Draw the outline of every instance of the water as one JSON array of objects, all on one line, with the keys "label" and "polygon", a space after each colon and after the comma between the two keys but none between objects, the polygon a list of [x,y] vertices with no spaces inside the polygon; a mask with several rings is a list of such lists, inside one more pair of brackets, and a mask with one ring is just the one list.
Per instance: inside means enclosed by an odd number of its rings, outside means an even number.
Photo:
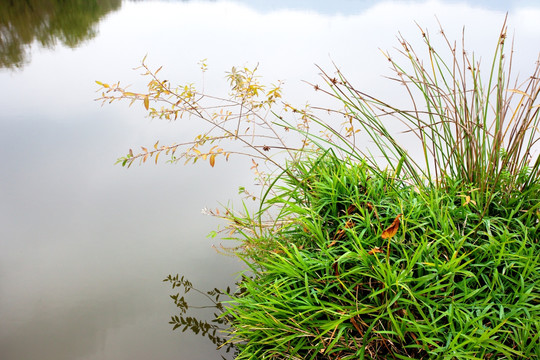
[{"label": "water", "polygon": [[[515,70],[527,75],[538,55],[540,7],[533,2],[513,2],[509,9],[505,2],[408,2],[328,1],[271,2],[259,1],[220,2],[174,1],[95,1],[95,7],[83,8],[81,17],[78,7],[55,9],[56,0],[29,2],[55,20],[49,34],[36,24],[40,17],[30,15],[2,0],[0,6],[2,26],[10,19],[17,19],[22,40],[19,49],[8,54],[2,48],[0,76],[0,152],[3,156],[0,174],[0,358],[5,360],[34,359],[220,359],[212,344],[198,335],[172,332],[168,320],[176,311],[167,286],[160,281],[169,274],[182,273],[203,290],[233,284],[234,274],[242,266],[234,259],[218,255],[210,246],[221,241],[205,238],[220,222],[201,214],[200,209],[238,200],[237,187],[252,184],[248,159],[236,159],[227,164],[187,166],[135,166],[128,170],[112,164],[130,148],[182,140],[196,129],[188,122],[167,123],[145,118],[143,107],[120,104],[100,106],[95,80],[130,83],[136,88],[145,82],[133,69],[146,54],[151,67],[163,65],[162,75],[176,84],[202,80],[196,62],[206,58],[211,69],[204,75],[207,90],[220,94],[225,94],[224,72],[236,65],[256,65],[267,81],[286,80],[286,99],[299,104],[318,100],[301,80],[317,82],[315,63],[330,69],[333,60],[356,85],[400,102],[399,95],[381,75],[390,75],[379,49],[392,50],[398,30],[409,38],[419,38],[414,20],[430,29],[434,37],[437,31],[436,14],[451,38],[458,38],[465,25],[469,47],[488,59],[507,10],[511,35],[515,32]],[[8,37],[3,27],[1,38],[4,46]],[[41,36],[31,37],[32,29]]]}]

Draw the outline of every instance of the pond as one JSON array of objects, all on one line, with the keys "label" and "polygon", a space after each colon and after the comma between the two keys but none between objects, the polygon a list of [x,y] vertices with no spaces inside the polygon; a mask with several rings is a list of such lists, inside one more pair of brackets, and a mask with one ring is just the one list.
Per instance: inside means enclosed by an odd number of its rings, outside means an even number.
[{"label": "pond", "polygon": [[[169,287],[161,281],[169,274],[183,274],[199,289],[231,286],[242,264],[212,249],[223,241],[206,236],[220,225],[218,220],[201,214],[201,208],[240,203],[239,186],[252,186],[251,160],[238,157],[212,167],[205,163],[185,166],[168,164],[133,166],[128,170],[113,164],[131,148],[190,140],[198,128],[186,120],[171,122],[147,119],[143,106],[118,103],[101,106],[95,81],[131,83],[133,88],[143,88],[146,80],[134,69],[146,55],[150,67],[164,66],[161,75],[173,83],[203,82],[198,63],[205,58],[210,69],[204,74],[204,85],[210,93],[227,95],[225,73],[233,66],[259,66],[259,72],[268,83],[284,80],[287,100],[301,105],[313,99],[313,90],[301,80],[317,83],[318,71],[314,64],[333,72],[333,62],[359,87],[399,102],[399,93],[384,76],[390,74],[382,52],[394,49],[398,32],[411,39],[420,39],[416,22],[436,36],[440,20],[449,38],[459,40],[465,27],[467,47],[489,60],[507,11],[510,34],[515,34],[514,73],[529,74],[538,58],[540,39],[540,5],[534,1],[463,1],[381,2],[343,0],[335,1],[131,1],[109,0],[77,1],[33,0],[22,2],[0,1],[0,149],[2,156],[0,187],[0,358],[4,360],[37,359],[133,359],[221,359],[210,340],[188,332],[171,331],[170,316],[176,314]],[[202,312],[202,318],[211,317],[211,313]]]}]

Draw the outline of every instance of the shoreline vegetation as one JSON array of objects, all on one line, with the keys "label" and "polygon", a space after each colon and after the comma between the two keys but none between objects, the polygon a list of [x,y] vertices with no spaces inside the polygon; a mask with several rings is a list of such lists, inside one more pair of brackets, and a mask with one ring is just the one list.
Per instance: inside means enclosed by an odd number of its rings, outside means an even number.
[{"label": "shoreline vegetation", "polygon": [[[168,163],[207,161],[212,166],[235,155],[249,156],[261,190],[260,196],[248,195],[258,203],[257,210],[209,209],[208,213],[226,220],[220,235],[231,240],[231,247],[220,249],[243,260],[247,268],[239,276],[236,289],[199,291],[184,277],[170,275],[164,280],[184,292],[200,292],[217,310],[213,325],[185,315],[189,305],[180,293],[170,296],[182,313],[170,319],[175,328],[189,329],[208,337],[218,346],[235,350],[236,359],[540,359],[540,160],[538,154],[540,63],[522,84],[511,76],[512,51],[508,51],[505,19],[489,64],[481,64],[465,48],[465,36],[457,43],[448,39],[442,26],[437,34],[443,45],[440,51],[426,29],[419,28],[424,47],[419,52],[402,36],[396,54],[384,54],[394,73],[391,79],[410,100],[408,107],[398,107],[355,88],[336,66],[333,72],[321,69],[323,85],[310,85],[337,103],[335,108],[296,107],[283,100],[281,84],[263,86],[255,68],[233,68],[227,75],[231,93],[224,97],[205,93],[192,84],[174,86],[142,62],[141,69],[149,81],[145,92],[130,92],[119,84],[100,83],[102,102],[125,100],[142,104],[150,117],[174,121],[198,121],[207,127],[193,140],[132,150],[117,162],[125,167],[166,158]],[[411,156],[394,130],[397,124],[417,139],[422,156]],[[371,148],[361,148],[359,138],[369,139]]]}]

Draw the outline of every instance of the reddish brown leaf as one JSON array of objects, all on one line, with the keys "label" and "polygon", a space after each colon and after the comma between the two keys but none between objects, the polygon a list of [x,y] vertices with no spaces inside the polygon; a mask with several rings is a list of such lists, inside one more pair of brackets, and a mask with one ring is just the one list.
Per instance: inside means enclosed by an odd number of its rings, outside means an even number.
[{"label": "reddish brown leaf", "polygon": [[332,247],[337,241],[342,239],[345,235],[346,234],[345,229],[351,228],[354,227],[354,223],[352,219],[348,219],[344,226],[344,229],[341,229],[337,230],[333,238],[333,240],[328,247]]},{"label": "reddish brown leaf", "polygon": [[346,212],[349,215],[353,214],[357,209],[357,207],[353,204],[351,204],[348,208]]},{"label": "reddish brown leaf", "polygon": [[394,220],[391,225],[384,230],[381,236],[384,239],[390,238],[396,235],[397,232],[399,228],[400,222],[399,218],[403,215],[402,214],[398,214],[398,215]]},{"label": "reddish brown leaf", "polygon": [[381,253],[385,252],[378,247],[374,247],[373,249],[368,252],[368,255],[373,255],[377,253]]},{"label": "reddish brown leaf", "polygon": [[368,203],[367,201],[366,206],[370,211],[373,211],[374,207],[373,206],[369,201]]},{"label": "reddish brown leaf", "polygon": [[332,264],[332,268],[333,268],[335,272],[335,276],[338,277],[339,277],[338,264],[339,263],[335,262]]},{"label": "reddish brown leaf", "polygon": [[363,336],[363,332],[361,328],[355,319],[354,315],[350,320],[352,324],[361,336]]}]

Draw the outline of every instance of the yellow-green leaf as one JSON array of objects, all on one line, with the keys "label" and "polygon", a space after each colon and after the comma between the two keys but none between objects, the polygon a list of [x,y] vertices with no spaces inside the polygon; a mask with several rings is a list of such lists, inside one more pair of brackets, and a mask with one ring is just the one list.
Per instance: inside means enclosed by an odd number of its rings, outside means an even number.
[{"label": "yellow-green leaf", "polygon": [[149,108],[149,97],[147,96],[145,96],[144,101],[144,106],[147,111]]}]

